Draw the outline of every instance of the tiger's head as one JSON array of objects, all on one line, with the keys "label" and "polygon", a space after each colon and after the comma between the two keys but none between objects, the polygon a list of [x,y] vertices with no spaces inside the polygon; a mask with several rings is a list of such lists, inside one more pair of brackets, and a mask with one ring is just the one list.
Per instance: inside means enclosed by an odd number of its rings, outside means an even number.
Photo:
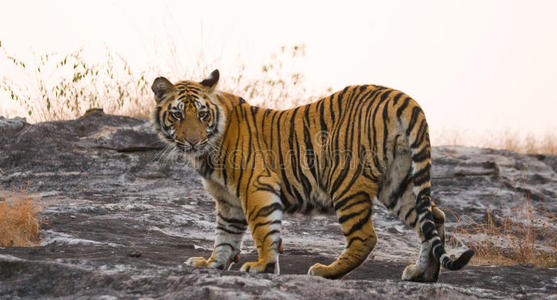
[{"label": "tiger's head", "polygon": [[189,155],[202,155],[210,149],[210,145],[215,143],[222,133],[224,125],[224,115],[213,99],[219,76],[218,70],[214,70],[206,79],[200,82],[182,81],[173,84],[167,79],[163,77],[156,78],[151,86],[157,104],[152,117],[155,128],[159,133],[169,144],[173,145],[182,152]]}]

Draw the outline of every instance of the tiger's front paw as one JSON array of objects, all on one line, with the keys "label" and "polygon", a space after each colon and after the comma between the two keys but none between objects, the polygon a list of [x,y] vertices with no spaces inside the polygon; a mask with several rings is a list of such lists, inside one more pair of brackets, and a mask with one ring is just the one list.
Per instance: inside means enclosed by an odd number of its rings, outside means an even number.
[{"label": "tiger's front paw", "polygon": [[195,267],[203,267],[214,268],[224,270],[228,270],[231,266],[231,264],[236,263],[240,261],[239,255],[235,255],[228,263],[222,263],[215,260],[212,257],[208,259],[208,260],[202,257],[192,257],[187,260],[184,264]]},{"label": "tiger's front paw", "polygon": [[209,267],[209,265],[208,260],[202,257],[192,257],[188,259],[184,264],[195,267]]},{"label": "tiger's front paw", "polygon": [[279,274],[279,267],[278,262],[256,261],[258,262],[248,262],[243,265],[240,270],[243,271],[253,273],[272,273]]},{"label": "tiger's front paw", "polygon": [[210,258],[208,260],[202,257],[191,257],[184,263],[187,265],[192,266],[197,268],[198,267],[214,268],[218,269],[223,270],[228,267],[226,265]]}]

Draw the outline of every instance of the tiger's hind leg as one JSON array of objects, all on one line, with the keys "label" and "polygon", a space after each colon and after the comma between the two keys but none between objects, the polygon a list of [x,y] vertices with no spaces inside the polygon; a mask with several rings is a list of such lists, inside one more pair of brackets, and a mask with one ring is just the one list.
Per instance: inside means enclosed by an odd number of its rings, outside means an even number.
[{"label": "tiger's hind leg", "polygon": [[[422,282],[437,282],[439,275],[441,266],[439,261],[434,257],[432,249],[431,242],[423,242],[421,248],[418,260],[415,264],[411,264],[404,269],[402,279],[404,280]],[[432,203],[432,213],[435,223],[437,229],[441,238],[441,242],[445,244],[444,226],[445,216],[443,212]],[[417,229],[421,239],[424,239],[420,229]]]},{"label": "tiger's hind leg", "polygon": [[[416,230],[422,241],[424,240],[422,232],[417,220],[416,205],[416,198],[413,193],[413,184],[411,170],[411,161],[409,149],[405,147],[398,147],[391,164],[387,171],[385,179],[380,189],[378,199],[402,221]],[[438,260],[434,258],[431,246],[431,242],[426,242],[421,244],[421,250],[416,263],[408,265],[403,272],[402,279],[404,280],[424,282],[434,282],[438,280],[440,269],[440,264]],[[432,212],[438,231],[444,243],[444,216],[443,212],[432,204]]]},{"label": "tiger's hind leg", "polygon": [[340,224],[346,239],[347,246],[340,256],[334,262],[327,266],[318,263],[313,265],[308,272],[309,275],[313,275],[320,276],[331,279],[337,279],[342,277],[361,264],[368,256],[375,246],[377,241],[377,236],[371,221],[372,207],[372,198],[369,194],[362,192],[356,192],[352,194],[349,194],[335,202],[335,210]]}]

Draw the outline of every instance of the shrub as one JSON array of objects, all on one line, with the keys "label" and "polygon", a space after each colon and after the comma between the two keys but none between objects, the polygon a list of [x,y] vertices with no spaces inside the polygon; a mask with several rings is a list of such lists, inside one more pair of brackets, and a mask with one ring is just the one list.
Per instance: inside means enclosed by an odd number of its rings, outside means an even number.
[{"label": "shrub", "polygon": [[[472,220],[468,217],[456,216],[457,224],[453,230],[461,239],[466,246],[474,250],[476,254],[470,263],[478,265],[499,265],[532,264],[538,267],[557,267],[557,230],[551,225],[556,223],[557,217],[542,210],[533,207],[529,199],[521,200],[516,206],[497,210],[487,209],[484,221],[478,222]],[[454,246],[462,243],[452,234],[447,243]]]},{"label": "shrub", "polygon": [[0,246],[7,247],[21,247],[34,246],[39,242],[38,233],[40,225],[40,220],[37,216],[41,209],[39,203],[23,191],[20,193],[12,193],[11,197],[0,198]]}]

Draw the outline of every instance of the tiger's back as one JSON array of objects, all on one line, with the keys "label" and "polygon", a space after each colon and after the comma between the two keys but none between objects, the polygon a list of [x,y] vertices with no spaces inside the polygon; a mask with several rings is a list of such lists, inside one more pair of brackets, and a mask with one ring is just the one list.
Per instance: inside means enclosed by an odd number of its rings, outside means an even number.
[{"label": "tiger's back", "polygon": [[[385,178],[384,174],[397,154],[403,155],[409,151],[405,130],[400,118],[406,109],[419,108],[416,102],[402,92],[373,85],[348,87],[332,95],[310,104],[283,111],[267,110],[244,104],[235,108],[239,112],[232,117],[234,123],[241,124],[238,132],[249,133],[253,140],[260,142],[240,145],[234,134],[224,134],[227,138],[223,144],[223,152],[231,152],[241,148],[242,154],[228,160],[227,170],[248,168],[247,157],[251,155],[258,156],[265,161],[266,167],[280,176],[281,186],[281,198],[285,211],[306,213],[334,211],[331,199],[341,198],[353,185],[356,177],[362,176],[370,181],[369,189],[377,191],[370,183],[381,185]],[[227,179],[238,182],[243,173],[236,174],[227,173]],[[429,143],[424,135],[422,143]]]}]

